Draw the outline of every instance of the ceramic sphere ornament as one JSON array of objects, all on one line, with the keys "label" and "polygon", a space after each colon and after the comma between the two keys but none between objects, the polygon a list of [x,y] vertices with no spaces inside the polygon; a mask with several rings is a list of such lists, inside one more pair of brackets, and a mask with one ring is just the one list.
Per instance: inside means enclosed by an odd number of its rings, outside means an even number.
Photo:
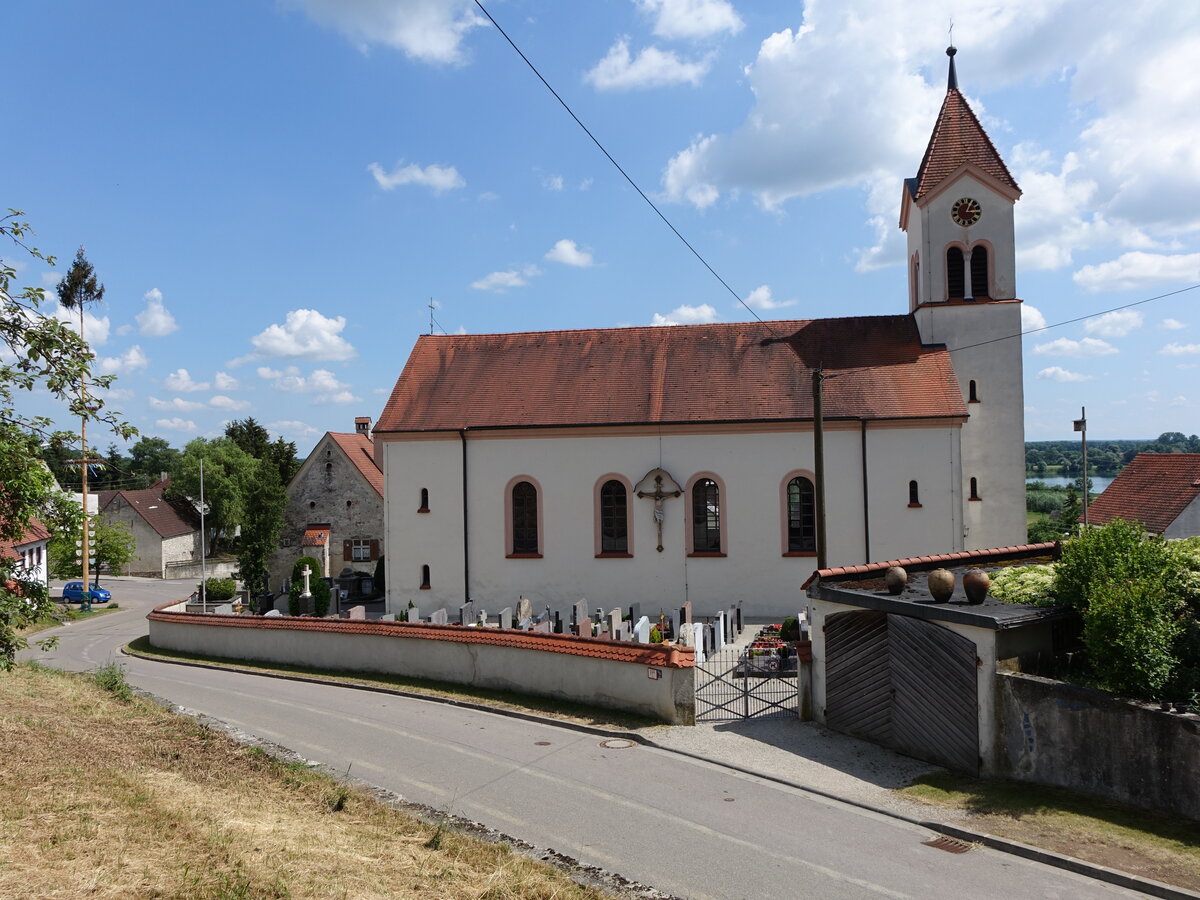
[{"label": "ceramic sphere ornament", "polygon": [[893,595],[899,595],[904,589],[907,583],[907,573],[905,569],[899,566],[893,566],[887,569],[884,578],[885,584],[889,593]]},{"label": "ceramic sphere ornament", "polygon": [[940,568],[930,572],[927,581],[929,593],[937,603],[946,603],[953,593],[955,586],[955,575],[947,569]]}]

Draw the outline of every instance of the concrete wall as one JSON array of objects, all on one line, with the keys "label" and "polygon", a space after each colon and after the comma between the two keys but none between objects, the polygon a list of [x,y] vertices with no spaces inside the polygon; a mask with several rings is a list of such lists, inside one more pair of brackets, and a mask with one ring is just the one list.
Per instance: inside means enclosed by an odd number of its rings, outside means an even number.
[{"label": "concrete wall", "polygon": [[209,656],[308,666],[331,670],[380,672],[556,698],[646,715],[673,724],[695,723],[694,653],[691,649],[586,639],[573,636],[414,624],[203,615],[178,611],[180,603],[150,613],[149,637],[152,646]]},{"label": "concrete wall", "polygon": [[1169,713],[1120,699],[1103,692],[1026,675],[1003,673],[995,675],[997,734],[995,774],[1036,783],[1059,786],[1144,808],[1200,820],[1200,716]]},{"label": "concrete wall", "polygon": [[[466,442],[468,553],[464,560],[463,446],[457,433],[409,439],[381,434],[387,490],[386,541],[389,610],[401,609],[411,600],[423,610],[457,607],[465,596],[489,606],[513,605],[521,594],[540,605],[564,606],[581,598],[604,609],[639,601],[651,614],[691,600],[697,614],[710,614],[740,601],[750,617],[779,617],[795,614],[801,584],[816,567],[815,556],[785,556],[781,492],[789,472],[813,473],[813,438],[809,424],[793,427],[715,426],[709,429],[590,429],[468,433]],[[962,548],[958,423],[870,423],[866,436],[870,546],[864,528],[863,439],[859,423],[829,423],[826,433],[829,565],[851,564]],[[691,507],[688,495],[666,500],[661,554],[651,499],[631,498],[631,558],[598,558],[595,551],[595,492],[597,480],[616,473],[634,484],[660,464],[684,487],[699,473],[712,473],[722,482],[721,513],[727,553],[722,557],[695,557],[686,553]],[[507,559],[505,488],[517,476],[527,476],[539,486],[542,558]],[[908,481],[919,481],[921,507],[909,508]],[[421,488],[429,490],[429,513],[418,512]],[[420,589],[422,566],[430,566],[430,589]]]}]

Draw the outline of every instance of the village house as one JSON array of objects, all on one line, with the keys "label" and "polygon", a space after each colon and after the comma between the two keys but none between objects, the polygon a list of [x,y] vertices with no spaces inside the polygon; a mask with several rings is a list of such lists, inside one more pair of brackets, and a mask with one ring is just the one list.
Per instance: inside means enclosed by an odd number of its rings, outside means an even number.
[{"label": "village house", "polygon": [[1171,454],[1139,453],[1090,506],[1088,518],[1090,525],[1104,525],[1116,519],[1140,523],[1149,531],[1171,538],[1182,538],[1200,535],[1200,454]]},{"label": "village house", "polygon": [[0,556],[18,562],[20,576],[26,581],[36,581],[48,587],[48,545],[51,535],[48,529],[37,519],[33,519],[20,538],[14,542],[0,541]]},{"label": "village house", "polygon": [[135,553],[120,574],[164,578],[182,577],[191,574],[190,566],[199,565],[201,541],[198,515],[186,500],[164,498],[164,494],[170,482],[165,478],[147,488],[138,490],[102,491],[97,494],[100,515],[106,522],[123,524],[135,539]]},{"label": "village house", "polygon": [[1023,409],[1020,301],[1016,298],[1013,206],[1021,191],[959,90],[951,56],[947,94],[916,176],[904,182],[899,225],[907,234],[907,314],[810,320],[479,335],[420,336],[373,432],[387,494],[388,608],[454,606],[468,600],[504,606],[525,595],[534,605],[570,603],[582,597],[604,609],[637,600],[646,608],[670,609],[689,599],[698,612],[713,612],[740,601],[751,616],[783,616],[799,608],[799,586],[818,565],[814,386],[822,388],[827,565],[1019,544],[1025,540]]},{"label": "village house", "polygon": [[[279,550],[273,555],[270,567],[270,586],[281,591],[291,575],[293,563],[302,556],[312,556],[322,564],[319,576],[335,578],[346,569],[373,573],[381,552],[383,533],[383,475],[375,460],[369,417],[356,417],[354,433],[326,432],[289,483]],[[362,594],[360,579],[353,587],[352,594]]]}]

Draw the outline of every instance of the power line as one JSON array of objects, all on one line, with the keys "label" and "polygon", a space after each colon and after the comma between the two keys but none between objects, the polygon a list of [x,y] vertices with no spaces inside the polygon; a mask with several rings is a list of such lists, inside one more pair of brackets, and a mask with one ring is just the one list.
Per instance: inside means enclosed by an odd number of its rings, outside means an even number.
[{"label": "power line", "polygon": [[540,72],[537,68],[498,23],[483,5],[481,0],[473,0],[478,7],[559,103],[610,162],[661,220],[702,264],[738,302],[742,306],[761,323],[768,324],[740,296],[721,276],[682,234],[621,166]]}]

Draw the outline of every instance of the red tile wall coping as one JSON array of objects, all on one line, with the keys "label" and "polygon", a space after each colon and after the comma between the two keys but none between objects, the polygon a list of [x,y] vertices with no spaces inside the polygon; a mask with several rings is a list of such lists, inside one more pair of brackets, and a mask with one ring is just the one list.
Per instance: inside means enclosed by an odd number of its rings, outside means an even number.
[{"label": "red tile wall coping", "polygon": [[664,668],[687,668],[696,666],[694,648],[671,645],[648,645],[566,635],[450,625],[333,619],[220,615],[166,611],[170,607],[177,606],[183,601],[174,601],[157,607],[146,617],[152,621],[205,626],[310,631],[356,635],[369,635],[405,639],[421,639],[462,643],[483,644],[604,659]]},{"label": "red tile wall coping", "polygon": [[1049,553],[1057,556],[1059,548],[1058,542],[1042,543],[966,551],[917,557],[851,566],[830,568],[816,571],[800,587],[805,590],[816,580],[839,580],[843,577],[885,572],[889,567],[898,566],[908,569],[922,569],[952,563],[976,563],[1043,556]]}]

